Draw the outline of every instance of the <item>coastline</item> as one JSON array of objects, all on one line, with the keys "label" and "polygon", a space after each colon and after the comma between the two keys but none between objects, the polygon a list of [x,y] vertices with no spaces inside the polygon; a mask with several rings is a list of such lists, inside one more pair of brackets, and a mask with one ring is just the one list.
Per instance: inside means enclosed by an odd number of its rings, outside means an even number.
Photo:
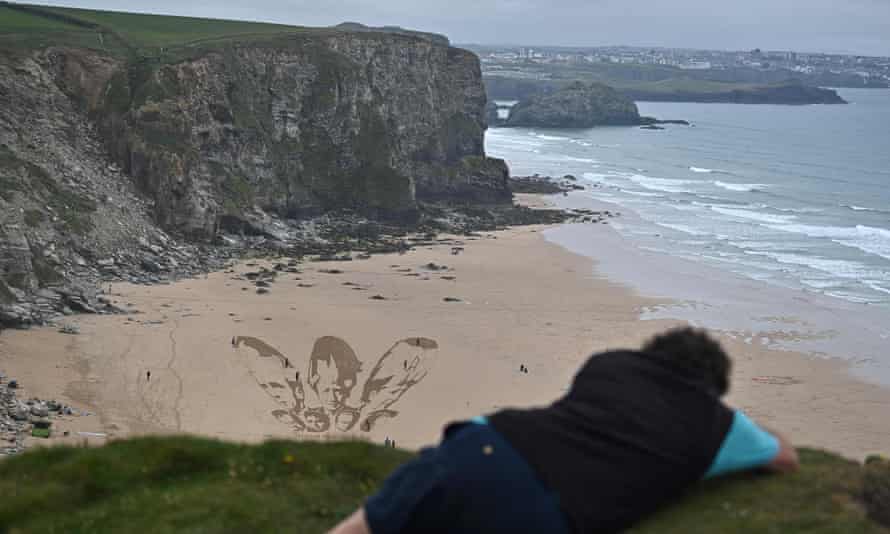
[{"label": "coastline", "polygon": [[[781,287],[654,250],[638,236],[628,237],[611,227],[605,232],[589,233],[581,224],[563,224],[545,231],[547,241],[592,260],[598,275],[659,303],[641,309],[640,322],[683,323],[706,328],[717,335],[734,360],[733,385],[726,401],[771,426],[788,431],[803,444],[829,448],[859,460],[869,452],[856,444],[859,438],[845,439],[845,433],[867,435],[878,453],[886,445],[890,430],[880,414],[890,409],[889,370],[885,362],[857,355],[880,350],[878,345],[856,337],[866,334],[880,339],[873,320],[855,313],[860,305],[833,297]],[[632,210],[615,203],[588,199],[569,192],[568,197],[555,195],[538,202],[538,206],[566,209],[609,210],[622,213],[622,217],[635,216]]]},{"label": "coastline", "polygon": [[[573,253],[546,239],[561,227],[521,227],[471,238],[455,238],[437,246],[357,261],[300,263],[300,273],[280,272],[263,295],[244,274],[267,266],[272,272],[275,262],[240,262],[232,270],[162,286],[113,285],[111,298],[117,305],[140,313],[116,316],[78,316],[74,320],[83,333],[72,337],[49,328],[4,332],[0,339],[0,368],[23,385],[18,397],[54,398],[96,415],[53,420],[58,432],[69,429],[71,436],[52,438],[49,443],[82,441],[77,431],[107,433],[110,439],[141,434],[191,433],[251,443],[271,437],[309,439],[352,437],[380,442],[393,438],[399,447],[416,448],[436,441],[445,423],[509,406],[534,406],[552,401],[566,389],[576,369],[590,353],[610,348],[635,347],[651,335],[679,322],[672,319],[641,320],[641,313],[677,302],[647,297],[601,273],[598,260]],[[786,432],[800,445],[823,447],[857,459],[886,447],[890,422],[880,416],[890,408],[890,391],[852,378],[841,362],[743,341],[759,332],[729,332],[718,335],[736,363],[729,402],[766,424]],[[348,350],[324,337],[335,336],[353,350],[361,369],[351,377],[336,374],[336,366],[311,356],[321,342],[336,359]],[[238,336],[256,338],[288,360],[286,369],[270,352],[230,344]],[[300,382],[302,432],[294,430],[294,418],[286,414],[297,403],[295,372],[303,372]],[[326,432],[309,432],[304,425],[318,421],[306,408],[319,408],[332,425]],[[393,375],[390,386],[377,391],[368,379],[375,372]],[[780,323],[770,336],[794,340],[797,334]],[[606,226],[586,224],[583,228],[615,234]],[[361,402],[365,392],[379,393],[376,402]],[[358,416],[342,417],[343,405],[358,411]],[[29,437],[28,445],[48,443]],[[371,418],[370,431],[361,428]]]},{"label": "coastline", "polygon": [[[678,255],[674,256],[664,253],[664,242],[658,233],[647,235],[636,232],[630,237],[623,230],[587,235],[572,225],[564,225],[547,232],[548,239],[578,254],[597,258],[599,270],[612,280],[629,286],[642,294],[667,299],[669,304],[648,308],[641,316],[645,319],[669,319],[687,321],[698,326],[736,333],[749,342],[765,343],[774,349],[805,353],[846,362],[849,373],[859,379],[886,388],[890,387],[890,361],[882,358],[890,332],[885,325],[890,324],[890,309],[865,305],[812,291],[773,284]],[[553,196],[550,205],[563,209],[611,210],[622,214],[622,220],[640,219],[633,209],[622,205],[571,193],[566,197]],[[611,251],[610,255],[596,256],[596,250],[605,248]]]}]

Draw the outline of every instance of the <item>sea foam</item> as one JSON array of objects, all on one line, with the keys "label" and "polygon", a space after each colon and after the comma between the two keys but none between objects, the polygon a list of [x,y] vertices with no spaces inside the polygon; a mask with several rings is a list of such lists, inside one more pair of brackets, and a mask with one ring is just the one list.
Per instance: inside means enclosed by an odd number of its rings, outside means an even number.
[{"label": "sea foam", "polygon": [[770,214],[737,208],[729,208],[716,206],[712,206],[711,209],[716,212],[733,217],[738,218],[746,219],[759,222],[777,224],[786,223],[797,218],[792,215],[780,215]]},{"label": "sea foam", "polygon": [[679,224],[675,224],[660,222],[656,222],[657,225],[670,229],[683,233],[696,236],[705,236],[710,235],[710,233],[701,231],[686,225]]},{"label": "sea foam", "polygon": [[642,197],[653,198],[664,198],[665,195],[657,193],[641,191],[634,191],[625,189],[621,189],[621,192],[636,196]]},{"label": "sea foam", "polygon": [[778,230],[806,235],[810,237],[828,238],[834,242],[845,246],[857,248],[865,252],[890,259],[890,230],[862,225],[851,227],[820,226],[797,224],[785,224],[783,225],[766,225],[769,227]]},{"label": "sea foam", "polygon": [[759,251],[747,250],[746,254],[769,257],[780,263],[807,267],[833,275],[841,278],[859,280],[866,276],[873,277],[878,277],[882,274],[869,269],[860,262],[826,258],[818,256],[766,251]]},{"label": "sea foam", "polygon": [[577,162],[585,163],[589,163],[593,164],[598,163],[598,160],[591,158],[586,158],[570,156],[564,156],[566,160]]},{"label": "sea foam", "polygon": [[689,180],[685,180],[661,178],[655,178],[646,176],[639,174],[634,174],[629,177],[630,180],[647,189],[675,193],[693,193],[687,186],[696,182]]},{"label": "sea foam", "polygon": [[854,211],[861,212],[889,213],[890,211],[876,208],[860,206],[856,205],[847,205],[845,204],[840,206]]},{"label": "sea foam", "polygon": [[868,280],[864,280],[863,283],[864,283],[873,290],[887,294],[890,294],[890,288],[882,286],[880,281]]},{"label": "sea foam", "polygon": [[756,192],[765,189],[769,185],[753,183],[751,184],[739,183],[730,183],[719,181],[713,181],[714,185],[730,191],[741,192]]}]

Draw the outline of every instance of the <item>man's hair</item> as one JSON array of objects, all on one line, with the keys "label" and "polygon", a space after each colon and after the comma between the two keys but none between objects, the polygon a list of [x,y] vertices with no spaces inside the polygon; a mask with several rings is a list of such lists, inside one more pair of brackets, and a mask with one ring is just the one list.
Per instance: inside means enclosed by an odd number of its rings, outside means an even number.
[{"label": "man's hair", "polygon": [[729,380],[731,369],[731,360],[718,342],[708,335],[705,330],[688,327],[679,327],[655,336],[644,345],[642,351],[648,353],[655,353],[665,356],[674,363],[688,370],[705,380],[716,392],[720,396],[726,394],[729,388]]}]

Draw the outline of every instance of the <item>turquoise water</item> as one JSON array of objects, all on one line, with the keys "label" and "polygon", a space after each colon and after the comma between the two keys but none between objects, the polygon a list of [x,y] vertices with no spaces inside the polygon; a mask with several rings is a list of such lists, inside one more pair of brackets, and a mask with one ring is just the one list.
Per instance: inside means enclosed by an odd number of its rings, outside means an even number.
[{"label": "turquoise water", "polygon": [[627,236],[657,237],[655,248],[773,284],[815,292],[849,301],[890,307],[890,90],[839,90],[850,106],[782,106],[674,103],[638,103],[642,114],[667,119],[687,119],[695,126],[668,126],[660,132],[629,127],[565,130],[491,129],[486,136],[488,154],[506,159],[513,174],[576,175],[589,189],[580,195],[625,206],[640,216],[617,222],[614,227]]}]

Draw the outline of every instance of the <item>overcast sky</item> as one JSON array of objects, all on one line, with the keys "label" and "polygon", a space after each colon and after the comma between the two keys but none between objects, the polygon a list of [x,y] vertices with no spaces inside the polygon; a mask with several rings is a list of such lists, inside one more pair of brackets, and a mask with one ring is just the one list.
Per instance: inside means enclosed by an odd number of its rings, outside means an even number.
[{"label": "overcast sky", "polygon": [[890,56],[890,0],[436,0],[68,0],[30,1],[36,3],[105,9],[265,21],[314,26],[331,25],[345,21],[356,21],[371,25],[394,25],[446,34],[455,43],[554,45],[631,45],[745,50],[754,48],[786,50],[835,52]]}]

